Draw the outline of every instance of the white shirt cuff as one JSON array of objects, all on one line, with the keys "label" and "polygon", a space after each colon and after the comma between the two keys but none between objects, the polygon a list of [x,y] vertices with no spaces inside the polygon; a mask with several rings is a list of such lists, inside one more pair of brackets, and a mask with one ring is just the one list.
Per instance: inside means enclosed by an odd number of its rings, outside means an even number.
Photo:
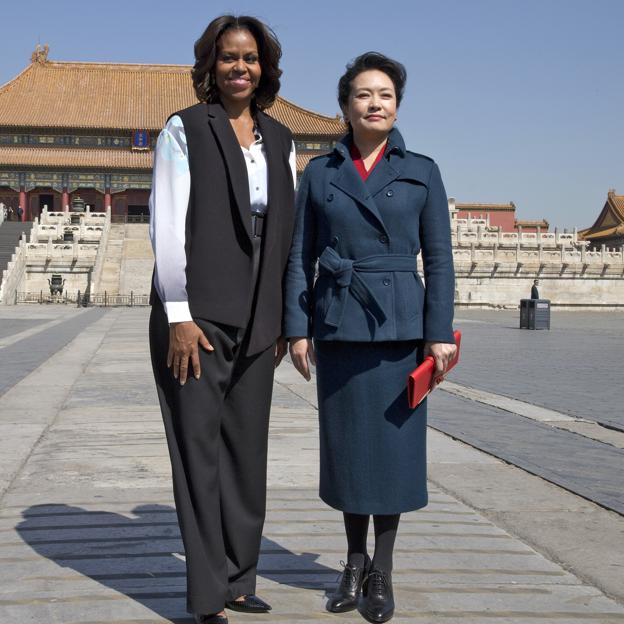
[{"label": "white shirt cuff", "polygon": [[167,302],[164,304],[168,320],[169,323],[173,323],[189,321],[193,321],[189,308],[188,301],[178,301],[174,302]]}]

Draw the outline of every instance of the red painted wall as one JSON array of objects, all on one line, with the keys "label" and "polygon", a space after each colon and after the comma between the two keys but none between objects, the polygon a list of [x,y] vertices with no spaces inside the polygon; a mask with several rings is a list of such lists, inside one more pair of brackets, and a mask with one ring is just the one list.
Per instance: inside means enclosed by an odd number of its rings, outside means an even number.
[{"label": "red painted wall", "polygon": [[475,211],[458,210],[458,218],[468,218],[469,216],[473,218],[485,218],[489,213],[489,218],[490,226],[495,227],[500,226],[504,232],[515,232],[515,211],[489,211],[485,210]]}]

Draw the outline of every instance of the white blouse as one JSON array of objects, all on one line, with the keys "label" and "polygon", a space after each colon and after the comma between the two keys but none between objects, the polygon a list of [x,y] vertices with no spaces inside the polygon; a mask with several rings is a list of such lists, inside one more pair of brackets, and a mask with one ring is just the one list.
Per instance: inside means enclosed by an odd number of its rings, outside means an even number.
[{"label": "white blouse", "polygon": [[[150,218],[149,230],[155,259],[155,287],[164,306],[170,323],[193,320],[189,309],[186,288],[186,254],[185,250],[186,220],[190,194],[190,173],[186,137],[182,119],[178,116],[172,116],[158,137],[154,158],[152,189],[149,200]],[[253,211],[266,212],[268,199],[268,174],[265,147],[260,133],[256,130],[256,139],[249,149],[241,146],[246,164],[251,207]],[[296,156],[293,142],[289,159],[294,182],[296,187]]]}]

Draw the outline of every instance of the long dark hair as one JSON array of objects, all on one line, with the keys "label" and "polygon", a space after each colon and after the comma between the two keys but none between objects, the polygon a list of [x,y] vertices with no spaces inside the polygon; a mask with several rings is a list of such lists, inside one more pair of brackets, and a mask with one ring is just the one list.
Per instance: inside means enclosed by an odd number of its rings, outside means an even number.
[{"label": "long dark hair", "polygon": [[257,108],[262,109],[268,108],[274,101],[279,91],[281,71],[279,67],[279,63],[282,53],[281,47],[275,33],[266,25],[254,17],[244,16],[223,15],[213,20],[194,45],[195,63],[192,72],[193,85],[198,99],[210,103],[219,102],[219,93],[214,78],[214,68],[217,59],[218,45],[219,40],[227,30],[232,29],[249,31],[256,41],[259,53],[259,60],[262,72],[258,86],[254,93],[254,101]]}]

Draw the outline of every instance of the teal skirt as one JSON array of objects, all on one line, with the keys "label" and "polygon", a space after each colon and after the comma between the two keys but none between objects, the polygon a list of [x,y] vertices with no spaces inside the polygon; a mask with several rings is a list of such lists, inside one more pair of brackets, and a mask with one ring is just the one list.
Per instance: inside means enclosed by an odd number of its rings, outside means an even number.
[{"label": "teal skirt", "polygon": [[315,341],[317,361],[316,368],[320,432],[320,498],[329,505],[344,512],[360,514],[396,514],[423,508],[428,502],[426,464],[426,400],[414,410],[408,407],[406,386],[408,375],[423,358],[423,341],[364,342]]}]

